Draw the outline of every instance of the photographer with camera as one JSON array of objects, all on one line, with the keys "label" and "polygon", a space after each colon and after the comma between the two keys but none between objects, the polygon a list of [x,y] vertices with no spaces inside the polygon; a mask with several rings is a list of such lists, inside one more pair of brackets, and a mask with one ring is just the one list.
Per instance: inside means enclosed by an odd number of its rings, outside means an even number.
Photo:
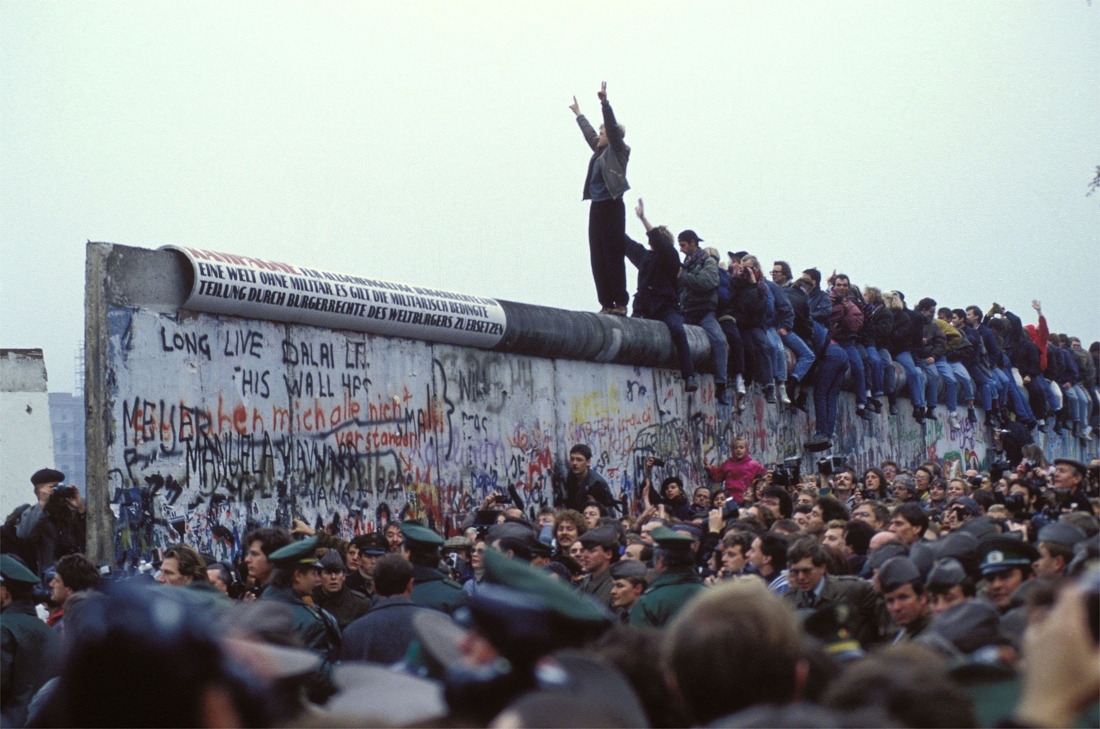
[{"label": "photographer with camera", "polygon": [[31,480],[38,502],[23,512],[17,530],[17,537],[33,544],[36,560],[35,570],[39,575],[55,564],[59,558],[68,554],[84,553],[86,549],[86,507],[76,485],[63,486],[64,474],[53,469],[41,469],[31,476]]}]

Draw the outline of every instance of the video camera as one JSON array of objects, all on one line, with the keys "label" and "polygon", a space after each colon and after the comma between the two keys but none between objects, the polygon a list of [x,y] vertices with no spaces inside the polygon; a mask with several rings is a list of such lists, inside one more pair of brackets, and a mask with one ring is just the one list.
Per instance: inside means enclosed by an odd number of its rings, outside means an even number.
[{"label": "video camera", "polygon": [[824,476],[830,476],[847,468],[846,458],[842,456],[830,456],[817,461],[818,472]]},{"label": "video camera", "polygon": [[801,459],[797,456],[793,456],[784,459],[781,465],[773,469],[772,476],[772,483],[776,485],[788,487],[796,485],[800,480],[800,475]]}]

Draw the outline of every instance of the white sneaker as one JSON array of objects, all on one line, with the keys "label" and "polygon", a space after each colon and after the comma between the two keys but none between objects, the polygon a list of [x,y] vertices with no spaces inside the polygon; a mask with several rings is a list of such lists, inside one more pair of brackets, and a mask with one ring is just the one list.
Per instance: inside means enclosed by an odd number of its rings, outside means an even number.
[{"label": "white sneaker", "polygon": [[953,429],[957,430],[961,429],[960,423],[957,416],[956,412],[951,412],[948,416],[948,420],[949,426]]},{"label": "white sneaker", "polygon": [[787,393],[786,388],[786,382],[777,382],[777,393],[778,393],[780,402],[785,405],[791,405],[791,401]]},{"label": "white sneaker", "polygon": [[735,376],[735,388],[736,392],[743,395],[747,393],[743,375],[739,374]]}]

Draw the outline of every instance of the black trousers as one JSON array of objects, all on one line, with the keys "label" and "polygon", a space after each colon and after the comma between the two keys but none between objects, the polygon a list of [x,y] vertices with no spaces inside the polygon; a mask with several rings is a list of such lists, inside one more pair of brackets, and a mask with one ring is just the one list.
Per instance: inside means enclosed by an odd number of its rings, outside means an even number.
[{"label": "black trousers", "polygon": [[589,225],[590,261],[598,299],[603,308],[626,307],[629,297],[626,289],[625,252],[625,205],[621,198],[617,200],[595,201],[591,203]]}]

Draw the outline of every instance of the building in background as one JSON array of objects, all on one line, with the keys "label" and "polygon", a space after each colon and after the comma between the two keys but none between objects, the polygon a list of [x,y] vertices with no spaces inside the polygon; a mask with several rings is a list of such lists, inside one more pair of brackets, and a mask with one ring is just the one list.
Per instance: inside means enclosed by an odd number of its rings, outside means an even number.
[{"label": "building in background", "polygon": [[[33,502],[33,490],[29,478],[38,469],[57,466],[54,456],[54,437],[51,429],[50,402],[47,392],[47,375],[42,349],[0,349],[0,509],[2,518],[21,504]],[[81,417],[81,433],[83,433],[83,421]],[[83,456],[80,466],[83,473]],[[80,446],[83,453],[82,435]]]},{"label": "building in background", "polygon": [[80,486],[82,495],[86,484],[85,473],[85,427],[84,404],[82,395],[51,392],[49,396],[49,412],[52,431],[55,467],[66,475],[66,483],[72,483]]}]

